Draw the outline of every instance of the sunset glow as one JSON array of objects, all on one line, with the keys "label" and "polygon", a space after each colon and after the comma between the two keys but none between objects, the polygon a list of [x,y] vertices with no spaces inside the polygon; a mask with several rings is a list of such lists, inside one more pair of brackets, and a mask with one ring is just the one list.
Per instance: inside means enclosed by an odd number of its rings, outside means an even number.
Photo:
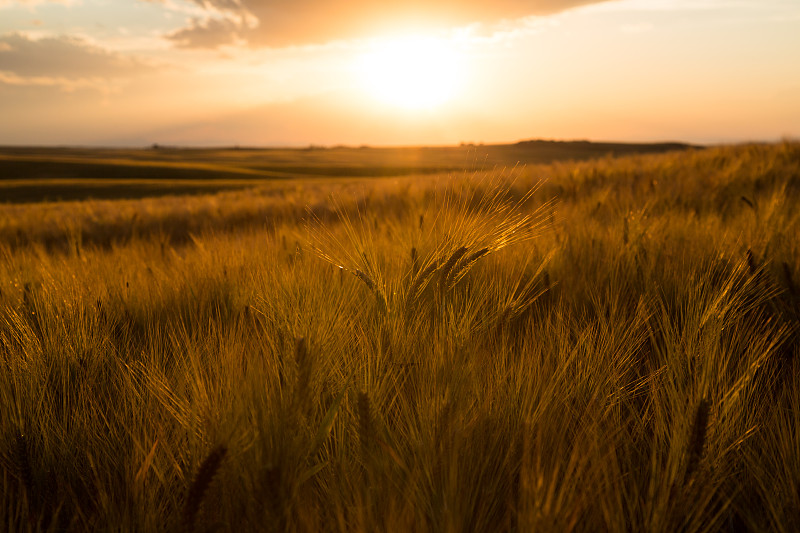
[{"label": "sunset glow", "polygon": [[462,142],[507,142],[532,138],[648,141],[677,140],[702,143],[769,140],[800,136],[800,31],[800,4],[795,0],[510,0],[503,2],[432,0],[308,0],[300,3],[269,0],[190,0],[109,2],[102,0],[0,0],[0,144],[73,144],[135,146],[152,144],[302,146],[310,144],[450,144]]},{"label": "sunset glow", "polygon": [[445,103],[452,98],[458,89],[461,81],[462,60],[452,45],[441,39],[413,36],[403,38],[380,41],[373,46],[371,50],[361,57],[358,66],[358,70],[365,88],[372,97],[384,103],[409,110],[432,109]]}]

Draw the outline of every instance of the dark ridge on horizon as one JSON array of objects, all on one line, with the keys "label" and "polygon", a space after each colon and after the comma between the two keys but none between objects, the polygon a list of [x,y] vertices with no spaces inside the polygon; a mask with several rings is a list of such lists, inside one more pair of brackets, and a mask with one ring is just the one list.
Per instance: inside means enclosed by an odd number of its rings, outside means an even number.
[{"label": "dark ridge on horizon", "polygon": [[516,145],[535,146],[559,146],[563,145],[593,147],[601,148],[628,147],[651,148],[662,148],[675,149],[679,150],[693,148],[704,148],[709,145],[695,144],[678,141],[638,142],[616,141],[567,140],[544,139],[519,140]]},{"label": "dark ridge on horizon", "polygon": [[461,148],[468,147],[496,148],[515,146],[542,147],[577,147],[601,149],[635,148],[642,149],[677,149],[704,148],[715,146],[750,144],[771,144],[771,141],[753,141],[706,143],[702,144],[679,141],[654,141],[644,142],[578,139],[544,139],[537,138],[506,142],[484,142],[464,141],[452,144],[440,144],[418,145],[408,144],[386,145],[364,143],[360,144],[335,144],[329,145],[310,143],[306,145],[245,145],[241,144],[195,145],[172,144],[155,142],[148,145],[57,144],[40,144],[0,145],[0,154],[16,151],[51,150],[129,151],[134,150],[202,152],[207,151],[264,151],[287,150],[303,151],[326,150],[362,150],[366,149],[385,150]]},{"label": "dark ridge on horizon", "polygon": [[29,147],[0,147],[0,196],[3,202],[24,203],[44,201],[154,197],[175,194],[205,194],[254,186],[266,181],[300,179],[355,178],[359,179],[432,175],[568,161],[583,161],[618,156],[679,151],[704,147],[682,143],[621,143],[585,141],[527,140],[511,144],[464,144],[445,146],[395,147],[346,146],[291,148],[230,147],[226,148],[186,148],[154,144],[147,148]]}]

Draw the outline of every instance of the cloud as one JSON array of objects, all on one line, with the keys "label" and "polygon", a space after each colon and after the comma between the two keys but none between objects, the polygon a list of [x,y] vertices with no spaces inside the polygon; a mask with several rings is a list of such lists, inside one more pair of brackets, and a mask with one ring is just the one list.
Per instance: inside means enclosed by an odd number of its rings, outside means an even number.
[{"label": "cloud", "polygon": [[32,7],[48,3],[62,4],[67,6],[76,4],[80,2],[80,0],[0,0],[0,9],[6,7],[17,7],[19,6]]},{"label": "cloud", "polygon": [[167,36],[182,48],[214,48],[239,41],[255,47],[281,47],[293,45],[318,44],[340,39],[370,36],[406,28],[436,28],[460,26],[480,22],[488,23],[531,16],[552,14],[579,6],[603,2],[608,0],[497,0],[490,2],[483,0],[385,0],[378,2],[365,0],[191,0],[206,10],[207,18],[190,20],[190,25]]},{"label": "cloud", "polygon": [[51,37],[33,39],[19,32],[0,36],[0,70],[8,75],[13,74],[15,78],[38,78],[45,77],[55,79],[118,78],[128,77],[148,70],[152,68],[138,60],[102,49],[81,39],[72,37]]},{"label": "cloud", "polygon": [[103,92],[111,91],[115,89],[109,84],[102,84],[102,81],[95,78],[75,78],[44,76],[40,76],[24,77],[10,73],[0,71],[0,85],[27,87],[36,87],[57,88],[63,91],[72,92],[81,89],[98,89],[101,83]]},{"label": "cloud", "polygon": [[111,52],[90,44],[81,39],[69,37],[53,37],[34,39],[22,34],[15,33],[0,36],[0,86],[24,88],[38,88],[68,92],[83,90],[97,91],[106,95],[119,92],[127,80],[139,75],[156,69],[136,59]]},{"label": "cloud", "polygon": [[204,20],[196,18],[192,18],[189,26],[167,35],[167,38],[173,42],[178,48],[216,48],[223,45],[230,44],[237,40],[237,36],[240,29],[240,25],[233,21],[226,19],[217,19],[211,18]]}]

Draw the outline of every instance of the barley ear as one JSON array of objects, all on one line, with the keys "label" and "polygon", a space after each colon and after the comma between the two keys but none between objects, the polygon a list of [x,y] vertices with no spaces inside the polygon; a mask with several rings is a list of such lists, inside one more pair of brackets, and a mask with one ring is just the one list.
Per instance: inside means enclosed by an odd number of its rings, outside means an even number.
[{"label": "barley ear", "polygon": [[216,474],[227,451],[225,447],[220,445],[213,449],[201,464],[197,474],[189,488],[186,502],[183,511],[183,528],[185,532],[189,533],[194,531],[197,514],[210,484]]},{"label": "barley ear", "polygon": [[699,403],[695,412],[688,443],[688,458],[684,482],[688,483],[700,465],[704,455],[708,428],[710,405],[709,401],[703,398]]},{"label": "barley ear", "polygon": [[796,297],[798,293],[797,288],[794,282],[791,269],[787,262],[782,262],[782,267],[786,283],[788,290],[791,295]]},{"label": "barley ear", "polygon": [[[283,473],[279,465],[263,470],[261,478],[261,486],[264,498],[263,499],[267,508],[271,513],[274,520],[279,524],[283,524],[284,520],[283,511],[283,504],[282,481]],[[280,525],[276,530],[279,531],[286,529]]]},{"label": "barley ear", "polygon": [[446,281],[456,264],[467,252],[469,248],[462,246],[453,252],[448,260],[443,264],[440,274],[440,286],[446,286]]},{"label": "barley ear", "polygon": [[17,467],[19,471],[20,478],[30,505],[33,505],[32,499],[35,495],[33,483],[33,476],[30,458],[29,446],[26,437],[23,433],[19,433],[15,440],[15,451]]},{"label": "barley ear", "polygon": [[745,196],[743,194],[741,197],[741,201],[743,202],[753,210],[753,211],[757,213],[757,208],[753,201],[752,201]]},{"label": "barley ear", "polygon": [[307,406],[310,395],[310,389],[312,370],[312,361],[309,352],[306,339],[303,337],[296,338],[295,349],[295,361],[297,368],[297,376],[294,400],[296,409],[300,412],[304,412]]},{"label": "barley ear", "polygon": [[368,274],[358,269],[351,272],[366,285],[376,296],[380,310],[383,314],[388,311],[388,302],[383,291]]},{"label": "barley ear", "polygon": [[754,254],[751,249],[748,248],[746,252],[747,263],[751,274],[756,276],[758,268],[757,262]]},{"label": "barley ear", "polygon": [[357,278],[367,285],[370,291],[375,291],[376,289],[375,283],[373,281],[367,274],[357,268],[353,273]]},{"label": "barley ear", "polygon": [[447,287],[451,288],[462,279],[479,259],[489,254],[490,250],[487,246],[471,254],[458,263],[457,267],[452,270],[446,282]]},{"label": "barley ear", "polygon": [[629,242],[629,224],[628,217],[627,214],[623,221],[623,242],[626,246]]},{"label": "barley ear", "polygon": [[430,264],[420,273],[414,277],[408,292],[406,303],[407,311],[410,311],[413,307],[420,295],[424,290],[433,274],[437,271],[439,264],[436,260]]},{"label": "barley ear", "polygon": [[361,448],[362,460],[366,461],[371,447],[374,440],[374,426],[371,411],[369,397],[366,392],[362,391],[358,393],[357,404],[359,428],[359,437]]}]

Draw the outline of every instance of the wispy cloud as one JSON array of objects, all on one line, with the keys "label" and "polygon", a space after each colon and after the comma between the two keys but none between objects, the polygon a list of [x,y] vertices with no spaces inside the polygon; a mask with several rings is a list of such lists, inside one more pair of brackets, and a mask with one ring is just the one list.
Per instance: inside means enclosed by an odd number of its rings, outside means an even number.
[{"label": "wispy cloud", "polygon": [[278,47],[328,42],[334,40],[369,36],[379,32],[395,31],[405,28],[437,28],[461,26],[477,23],[494,23],[537,15],[542,16],[608,0],[500,0],[492,2],[481,0],[385,0],[381,2],[366,0],[294,0],[290,2],[275,0],[191,0],[206,10],[206,18],[192,17],[187,26],[167,36],[178,46],[188,48],[215,48],[226,44],[245,43],[254,47]]},{"label": "wispy cloud", "polygon": [[29,7],[50,3],[66,5],[77,5],[81,3],[81,0],[0,0],[0,8],[24,6]]},{"label": "wispy cloud", "polygon": [[35,77],[40,76],[70,79],[93,78],[124,78],[151,71],[153,67],[137,59],[109,51],[75,37],[54,37],[34,38],[21,32],[0,36],[0,70],[23,77]]},{"label": "wispy cloud", "polygon": [[[628,12],[633,11],[656,12],[697,11],[728,10],[733,9],[763,9],[765,5],[763,1],[757,0],[617,0],[592,7],[593,10],[607,12]],[[769,5],[774,8],[774,2]]]},{"label": "wispy cloud", "polygon": [[165,36],[179,48],[207,48],[211,49],[236,42],[242,26],[234,21],[228,19],[208,18],[204,20],[199,18],[192,18],[188,26],[171,33]]},{"label": "wispy cloud", "polygon": [[8,35],[0,36],[0,85],[19,87],[36,87],[51,88],[66,92],[72,92],[80,90],[92,90],[107,95],[119,92],[126,82],[139,75],[156,70],[156,68],[139,60],[106,50],[78,38],[66,37],[49,37],[36,39],[24,34],[16,33]]},{"label": "wispy cloud", "polygon": [[109,80],[105,78],[71,78],[60,76],[20,76],[16,74],[8,72],[0,71],[0,84],[21,87],[40,87],[53,88],[65,92],[73,92],[79,90],[93,90],[98,91],[104,94],[112,94],[121,91],[121,84],[113,80]]}]

